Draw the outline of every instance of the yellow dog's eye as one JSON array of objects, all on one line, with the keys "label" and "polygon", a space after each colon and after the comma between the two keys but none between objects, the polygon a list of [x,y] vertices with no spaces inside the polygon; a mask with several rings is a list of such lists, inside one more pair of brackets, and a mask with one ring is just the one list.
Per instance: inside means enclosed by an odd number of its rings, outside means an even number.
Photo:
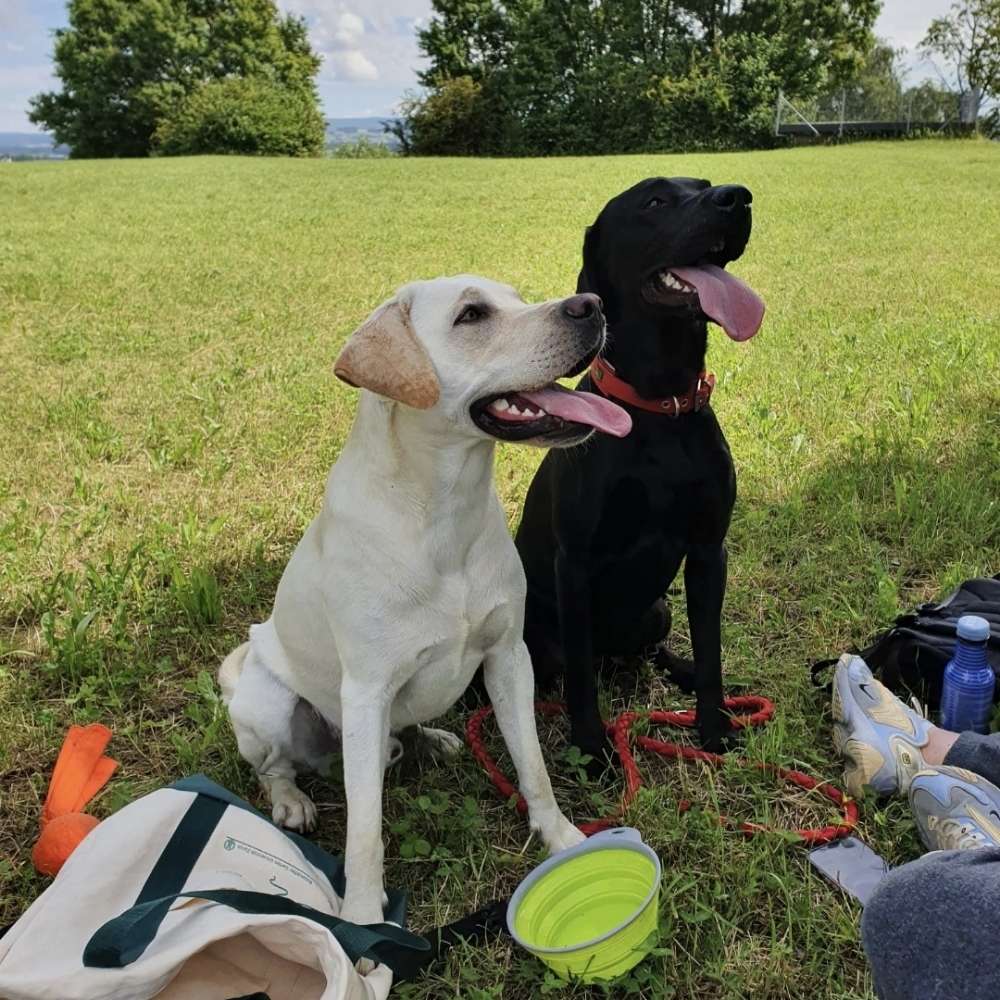
[{"label": "yellow dog's eye", "polygon": [[456,324],[471,323],[475,322],[481,319],[485,316],[485,310],[479,306],[473,305],[467,305],[458,316],[456,320]]}]

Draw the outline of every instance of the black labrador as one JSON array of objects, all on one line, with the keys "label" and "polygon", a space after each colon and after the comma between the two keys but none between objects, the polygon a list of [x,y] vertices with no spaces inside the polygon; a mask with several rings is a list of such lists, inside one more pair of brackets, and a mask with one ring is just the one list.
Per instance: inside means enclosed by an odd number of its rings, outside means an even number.
[{"label": "black labrador", "polygon": [[[609,329],[608,347],[577,387],[608,396],[626,408],[633,420],[633,432],[621,440],[600,434],[576,449],[549,451],[530,486],[516,540],[528,581],[525,634],[540,685],[563,673],[573,744],[600,760],[606,745],[597,698],[595,670],[602,657],[635,656],[656,647],[656,659],[680,686],[696,692],[699,735],[706,749],[721,750],[729,725],[723,711],[720,622],[727,574],[726,536],[737,490],[730,450],[708,401],[712,380],[704,374],[708,319],[720,324],[733,339],[746,340],[758,331],[763,315],[763,302],[742,282],[725,272],[725,265],[742,255],[751,231],[751,192],[743,187],[686,178],[650,178],[612,198],[586,233],[577,291],[596,293],[603,301]],[[663,598],[683,563],[694,663],[670,655],[663,645],[670,628],[670,611]]]}]

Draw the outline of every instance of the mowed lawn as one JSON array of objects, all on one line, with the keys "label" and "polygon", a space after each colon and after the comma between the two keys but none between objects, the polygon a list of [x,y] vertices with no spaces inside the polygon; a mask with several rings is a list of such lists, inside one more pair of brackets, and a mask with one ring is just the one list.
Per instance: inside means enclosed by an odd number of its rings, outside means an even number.
[{"label": "mowed lawn", "polygon": [[[112,727],[120,770],[93,808],[101,817],[176,777],[200,770],[261,806],[249,769],[240,759],[213,681],[219,659],[268,613],[282,567],[320,502],[325,475],[349,429],[357,395],[331,375],[339,345],[372,308],[406,280],[466,271],[510,281],[530,300],[574,291],[583,231],[609,196],[649,174],[691,175],[747,185],[754,193],[754,235],[744,259],[733,266],[768,302],[762,334],[739,346],[713,327],[709,361],[719,380],[714,400],[740,474],[723,632],[728,683],[775,699],[776,721],[745,739],[747,756],[838,778],[827,700],[809,686],[807,664],[864,641],[901,609],[943,592],[970,575],[1000,572],[1000,293],[996,241],[1000,226],[1000,146],[955,140],[740,154],[514,161],[456,160],[312,161],[213,159],[15,164],[0,168],[0,927],[14,920],[45,884],[29,860],[49,774],[67,725],[99,719]],[[747,839],[716,826],[714,811],[791,826],[825,824],[832,814],[824,800],[779,786],[735,762],[721,772],[639,756],[648,786],[627,818],[664,859],[661,950],[610,990],[565,987],[510,944],[460,951],[401,997],[493,997],[858,998],[871,996],[857,929],[859,910],[810,872],[804,848],[779,834]],[[411,755],[387,777],[387,883],[409,889],[411,925],[425,929],[508,894],[541,855],[524,821],[497,797],[471,757],[440,767]],[[541,727],[558,797],[579,821],[606,811],[620,793],[616,781],[584,785],[558,725]],[[904,806],[864,802],[861,835],[894,865],[920,852]],[[679,693],[642,668],[605,690],[606,710],[685,705]],[[320,805],[319,843],[342,851],[345,811],[338,769],[305,784]],[[496,480],[513,525],[540,452],[501,447]],[[676,645],[686,648],[686,617],[677,613]],[[444,723],[459,731],[465,719],[457,710]],[[680,797],[697,807],[679,816]]]}]

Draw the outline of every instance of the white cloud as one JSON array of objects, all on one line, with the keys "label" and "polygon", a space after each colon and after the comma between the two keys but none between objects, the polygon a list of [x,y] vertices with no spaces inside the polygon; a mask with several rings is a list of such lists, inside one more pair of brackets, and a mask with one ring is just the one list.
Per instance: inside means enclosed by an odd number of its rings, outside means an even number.
[{"label": "white cloud", "polygon": [[373,81],[378,79],[379,73],[377,68],[362,51],[354,49],[336,51],[330,54],[329,61],[337,78],[352,81]]},{"label": "white cloud", "polygon": [[362,18],[348,10],[342,10],[336,15],[331,24],[332,38],[335,44],[347,46],[353,46],[357,44],[364,33],[364,22]]},{"label": "white cloud", "polygon": [[399,92],[415,85],[417,69],[424,63],[417,46],[416,31],[427,20],[431,11],[431,0],[378,0],[377,4],[363,0],[278,0],[282,9],[306,18],[311,42],[324,59],[320,78],[335,81],[378,82],[397,87]]}]

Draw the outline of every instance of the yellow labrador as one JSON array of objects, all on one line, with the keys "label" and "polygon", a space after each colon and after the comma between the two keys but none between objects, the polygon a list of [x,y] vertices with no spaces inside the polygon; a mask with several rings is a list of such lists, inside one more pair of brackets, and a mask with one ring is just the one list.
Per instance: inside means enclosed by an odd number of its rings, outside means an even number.
[{"label": "yellow labrador", "polygon": [[[296,771],[319,766],[341,736],[348,810],[344,917],[362,924],[383,919],[382,775],[399,745],[391,733],[432,720],[453,706],[480,667],[535,827],[552,852],[577,843],[582,836],[558,809],[540,751],[534,718],[532,666],[522,636],[526,582],[492,479],[496,439],[565,446],[581,442],[596,429],[621,436],[631,428],[628,414],[602,397],[556,387],[553,380],[582,372],[604,345],[605,327],[600,300],[592,294],[526,305],[512,288],[479,277],[459,276],[405,285],[352,335],[335,364],[335,374],[361,391],[355,423],[327,482],[322,510],[305,533],[282,576],[270,620],[250,628],[250,639],[227,657],[218,675],[242,754],[256,771],[270,798],[275,822],[304,831],[315,825],[316,807],[295,784]],[[437,730],[423,731],[441,749],[455,748],[457,739]]]}]

